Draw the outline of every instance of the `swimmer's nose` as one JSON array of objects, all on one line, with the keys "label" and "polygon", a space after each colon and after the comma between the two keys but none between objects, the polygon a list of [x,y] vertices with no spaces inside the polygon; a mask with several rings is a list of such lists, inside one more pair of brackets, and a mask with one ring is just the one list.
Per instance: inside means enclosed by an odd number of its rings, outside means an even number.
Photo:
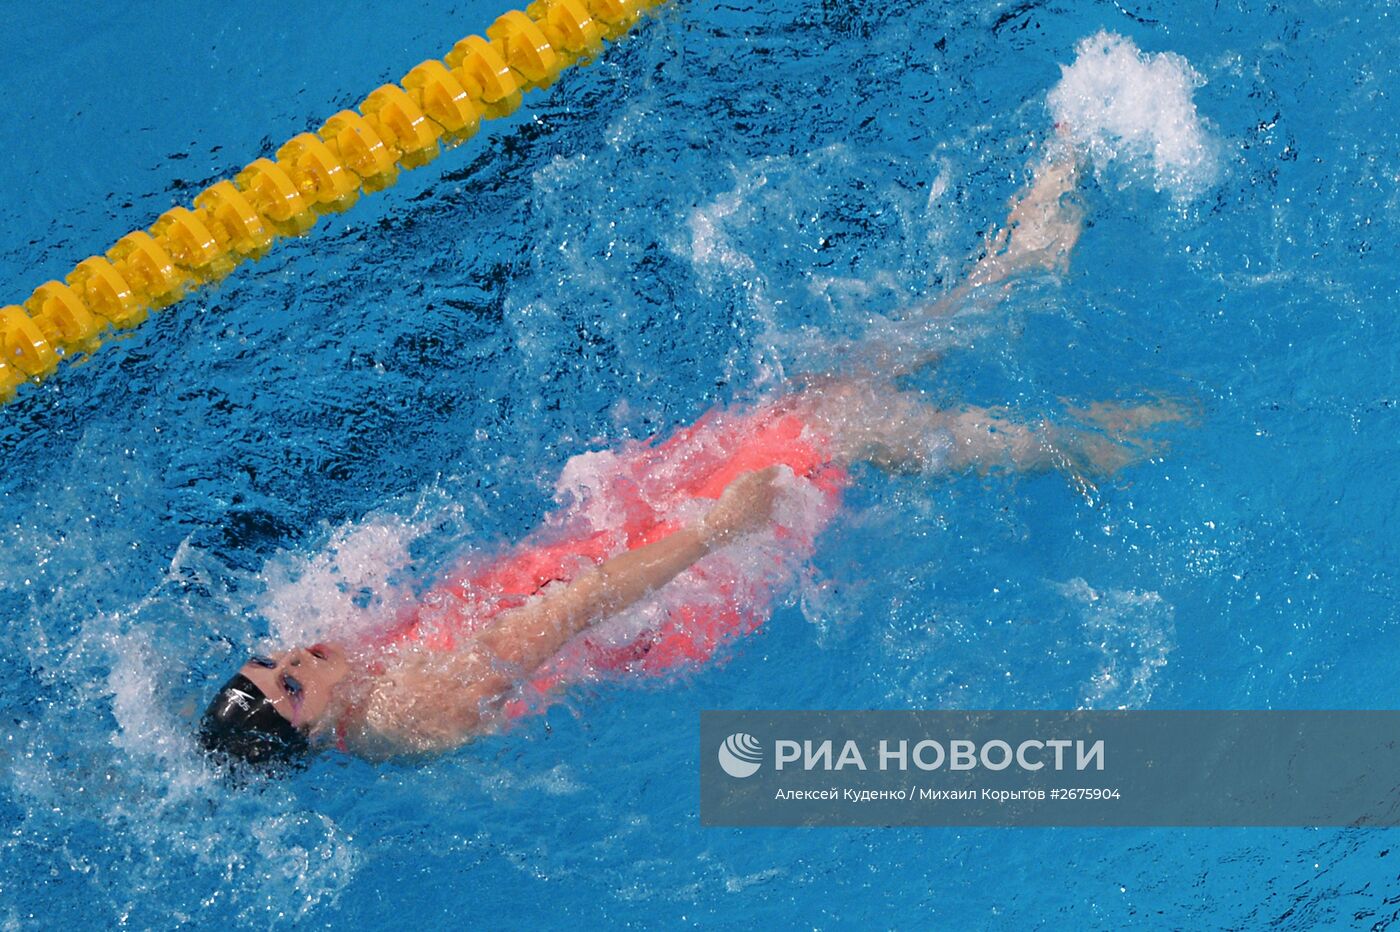
[{"label": "swimmer's nose", "polygon": [[323,663],[328,659],[326,655],[326,645],[318,643],[309,647],[295,648],[288,653],[286,662],[289,666],[298,667],[304,664],[310,666]]}]

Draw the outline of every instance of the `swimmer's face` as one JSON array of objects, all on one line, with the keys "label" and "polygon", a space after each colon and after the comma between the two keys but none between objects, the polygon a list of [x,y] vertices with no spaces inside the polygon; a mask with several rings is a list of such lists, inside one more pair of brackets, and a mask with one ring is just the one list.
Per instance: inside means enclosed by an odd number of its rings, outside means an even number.
[{"label": "swimmer's face", "polygon": [[278,712],[298,728],[307,729],[314,727],[326,712],[336,686],[348,673],[348,664],[344,652],[333,645],[317,644],[307,648],[299,648],[265,657],[255,655],[238,671],[259,687]]}]

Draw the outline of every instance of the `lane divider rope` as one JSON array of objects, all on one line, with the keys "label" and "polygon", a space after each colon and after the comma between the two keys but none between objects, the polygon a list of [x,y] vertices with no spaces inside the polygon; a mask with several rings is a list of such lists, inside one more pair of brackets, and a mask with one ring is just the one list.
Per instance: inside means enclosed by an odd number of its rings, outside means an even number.
[{"label": "lane divider rope", "polygon": [[43,283],[22,304],[0,307],[0,405],[12,399],[21,385],[40,382],[69,357],[93,353],[107,336],[142,323],[150,312],[170,305],[197,288],[224,277],[242,262],[263,257],[279,238],[305,235],[323,214],[348,210],[360,196],[390,187],[401,171],[420,167],[476,134],[482,121],[502,117],[517,109],[525,92],[551,85],[566,67],[596,58],[606,42],[621,38],[657,0],[537,0],[525,9],[506,12],[482,36],[472,35],[458,42],[442,60],[430,59],[410,70],[399,83],[379,86],[355,109],[335,113],[314,133],[302,133],[281,146],[272,158],[258,158],[230,180],[221,180],[194,197],[190,206],[171,207],[151,227],[124,235],[106,253],[82,260],[64,279]]}]

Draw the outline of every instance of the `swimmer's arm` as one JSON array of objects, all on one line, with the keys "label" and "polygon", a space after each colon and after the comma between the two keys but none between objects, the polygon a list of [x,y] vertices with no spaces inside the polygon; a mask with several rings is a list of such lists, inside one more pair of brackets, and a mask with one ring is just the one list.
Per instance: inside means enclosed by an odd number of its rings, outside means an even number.
[{"label": "swimmer's arm", "polygon": [[714,549],[769,520],[775,495],[772,483],[776,468],[743,474],[731,483],[722,497],[701,521],[662,539],[611,558],[557,592],[548,593],[528,605],[504,613],[477,639],[505,665],[527,674],[556,654],[568,640],[584,629],[646,598]]},{"label": "swimmer's arm", "polygon": [[528,674],[556,654],[569,639],[589,626],[644,599],[711,551],[713,540],[700,528],[686,528],[655,542],[610,559],[555,593],[549,593],[531,604],[504,614],[478,638],[505,665]]},{"label": "swimmer's arm", "polygon": [[709,522],[703,522],[609,560],[568,585],[545,594],[525,606],[503,613],[466,648],[445,658],[419,654],[402,659],[396,669],[394,686],[371,697],[383,707],[372,709],[372,725],[361,729],[353,742],[356,752],[370,758],[407,754],[432,754],[447,750],[494,726],[501,702],[517,684],[555,654],[571,637],[595,622],[638,601],[679,574],[718,545],[723,538]]},{"label": "swimmer's arm", "polygon": [[369,714],[349,738],[358,753],[373,757],[401,754],[433,754],[455,747],[496,724],[501,702],[519,682],[556,654],[569,639],[589,626],[632,605],[657,590],[714,549],[763,524],[771,514],[775,491],[772,484],[776,469],[744,474],[733,481],[703,519],[662,539],[610,559],[569,584],[547,592],[523,607],[504,612],[469,645],[447,658],[415,653],[400,659],[391,681],[371,696]]},{"label": "swimmer's arm", "polygon": [[465,649],[446,657],[413,656],[400,661],[395,688],[379,696],[387,707],[374,717],[376,723],[357,744],[357,752],[373,757],[372,747],[383,745],[392,754],[433,754],[451,748],[492,726],[502,701],[516,685],[554,655],[571,637],[595,622],[638,601],[667,582],[709,552],[721,538],[704,522],[609,560],[569,584],[547,592],[523,607],[504,612]]}]

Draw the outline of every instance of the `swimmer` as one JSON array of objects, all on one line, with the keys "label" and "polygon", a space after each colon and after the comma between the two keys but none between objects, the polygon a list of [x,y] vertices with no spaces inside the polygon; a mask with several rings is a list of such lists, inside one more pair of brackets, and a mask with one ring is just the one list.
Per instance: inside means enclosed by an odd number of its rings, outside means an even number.
[{"label": "swimmer", "polygon": [[[506,725],[569,683],[595,672],[658,674],[696,664],[761,623],[784,566],[810,555],[814,539],[835,511],[854,464],[937,473],[1061,470],[1082,482],[1110,475],[1153,452],[1144,429],[1181,416],[1174,407],[1101,403],[1075,412],[1078,427],[1017,419],[1002,410],[967,406],[941,410],[897,386],[894,378],[921,364],[917,356],[909,366],[892,363],[878,375],[813,378],[791,393],[745,409],[717,409],[664,441],[575,457],[564,473],[574,475],[574,504],[552,517],[546,528],[493,563],[457,568],[383,634],[359,643],[323,643],[252,658],[222,687],[204,715],[199,739],[210,754],[237,765],[298,764],[317,749],[334,747],[372,759],[446,751]],[[1080,231],[1081,211],[1071,197],[1078,173],[1074,158],[1061,152],[1042,161],[964,283],[919,313],[946,316],[974,289],[1007,286],[1025,269],[1063,270]],[[612,638],[593,638],[609,621],[639,612],[644,624]]]}]

